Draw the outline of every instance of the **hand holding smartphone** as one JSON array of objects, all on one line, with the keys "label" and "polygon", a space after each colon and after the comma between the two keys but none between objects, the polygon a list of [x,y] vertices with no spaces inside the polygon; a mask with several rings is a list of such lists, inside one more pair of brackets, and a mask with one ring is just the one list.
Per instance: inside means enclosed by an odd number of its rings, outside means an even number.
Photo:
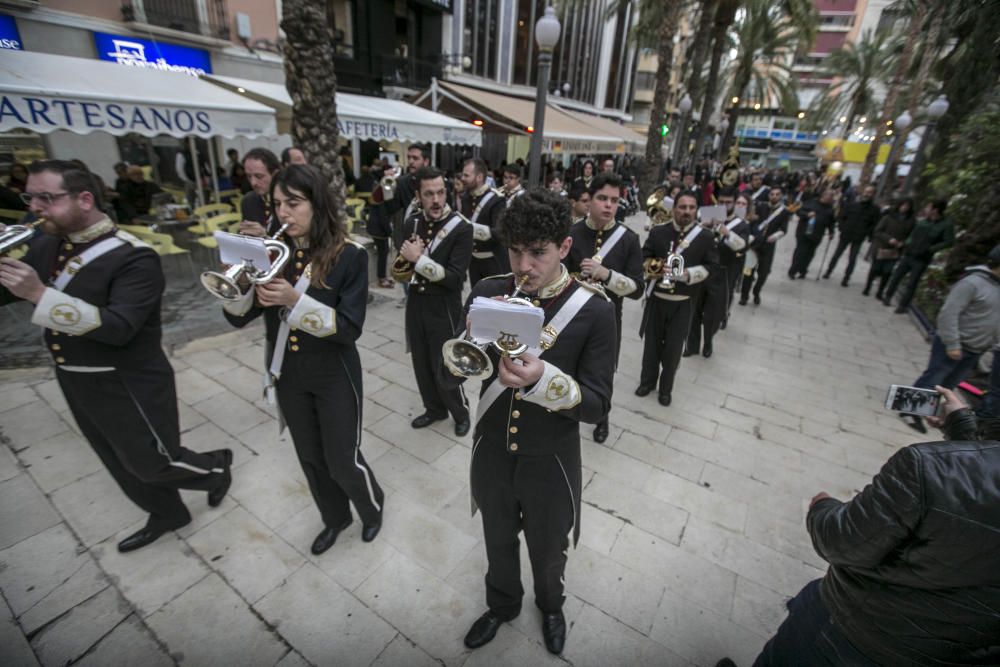
[{"label": "hand holding smartphone", "polygon": [[941,402],[942,395],[937,390],[894,384],[889,387],[885,403],[885,409],[904,414],[926,417],[937,415]]}]

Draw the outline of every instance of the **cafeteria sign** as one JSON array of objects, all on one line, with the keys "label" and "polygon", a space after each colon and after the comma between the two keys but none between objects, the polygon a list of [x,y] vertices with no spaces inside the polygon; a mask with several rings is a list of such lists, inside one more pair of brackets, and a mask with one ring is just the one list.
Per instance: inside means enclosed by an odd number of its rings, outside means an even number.
[{"label": "cafeteria sign", "polygon": [[132,67],[184,73],[193,76],[199,76],[212,73],[210,57],[206,50],[152,41],[134,37],[93,32],[99,59]]}]

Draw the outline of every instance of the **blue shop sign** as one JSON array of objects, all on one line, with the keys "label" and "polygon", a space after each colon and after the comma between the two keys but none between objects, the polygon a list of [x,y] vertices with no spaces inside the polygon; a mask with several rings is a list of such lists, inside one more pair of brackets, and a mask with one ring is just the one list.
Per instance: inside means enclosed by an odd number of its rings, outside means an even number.
[{"label": "blue shop sign", "polygon": [[198,76],[212,73],[210,55],[206,50],[147,40],[131,36],[125,36],[93,32],[99,59],[118,63],[127,66],[185,73],[194,76]]},{"label": "blue shop sign", "polygon": [[0,49],[23,50],[23,47],[17,26],[14,18],[8,15],[0,14]]}]

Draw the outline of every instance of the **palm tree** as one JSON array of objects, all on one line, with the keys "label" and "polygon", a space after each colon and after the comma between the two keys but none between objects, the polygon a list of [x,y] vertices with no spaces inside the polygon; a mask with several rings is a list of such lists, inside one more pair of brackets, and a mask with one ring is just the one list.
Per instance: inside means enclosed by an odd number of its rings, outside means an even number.
[{"label": "palm tree", "polygon": [[846,44],[827,57],[819,73],[820,77],[835,80],[813,102],[809,116],[815,126],[827,126],[833,118],[846,117],[845,134],[849,134],[859,116],[875,120],[879,109],[876,100],[876,86],[886,79],[892,68],[893,58],[886,34],[866,31],[859,42]]},{"label": "palm tree", "polygon": [[338,132],[335,96],[337,83],[333,57],[333,37],[326,4],[312,0],[283,0],[281,27],[285,33],[284,60],[286,87],[293,102],[292,133],[294,144],[303,150],[310,164],[318,168],[328,181],[338,218],[345,215],[345,190],[344,177],[337,149]]},{"label": "palm tree", "polygon": [[[896,11],[903,10],[911,17],[907,25],[906,36],[901,51],[896,59],[895,67],[878,120],[875,125],[876,133],[867,153],[859,181],[862,186],[867,185],[872,177],[881,143],[889,130],[888,121],[894,119],[898,102],[920,32],[916,28],[922,24],[926,15],[926,4],[920,0],[903,0],[906,4],[905,8],[898,3],[889,9]],[[897,134],[896,142],[901,140]]]},{"label": "palm tree", "polygon": [[809,0],[787,0],[783,3],[773,3],[769,0],[748,0],[737,27],[738,51],[735,69],[732,73],[731,96],[738,99],[730,110],[730,123],[724,144],[728,143],[734,135],[740,111],[740,103],[758,103],[762,106],[778,104],[790,111],[798,106],[794,94],[796,79],[790,67],[795,55],[812,45],[816,27],[815,10]]},{"label": "palm tree", "polygon": [[712,44],[710,68],[705,87],[705,93],[700,114],[702,129],[696,139],[693,154],[696,158],[702,154],[708,124],[714,115],[718,92],[722,57],[726,51],[734,46],[731,40],[727,39],[729,28],[734,22],[737,10],[741,4],[741,0],[720,0],[716,9],[710,38]]}]

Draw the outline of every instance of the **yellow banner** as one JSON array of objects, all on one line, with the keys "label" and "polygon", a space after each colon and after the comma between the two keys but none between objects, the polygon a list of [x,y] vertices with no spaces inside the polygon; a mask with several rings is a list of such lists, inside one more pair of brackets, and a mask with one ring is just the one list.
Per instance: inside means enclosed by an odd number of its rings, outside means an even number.
[{"label": "yellow banner", "polygon": [[[857,142],[844,141],[843,139],[834,138],[821,140],[817,145],[816,152],[821,159],[828,161],[837,161],[853,163],[864,163],[869,150],[870,144]],[[886,164],[891,146],[883,142],[879,147],[876,164]]]}]

